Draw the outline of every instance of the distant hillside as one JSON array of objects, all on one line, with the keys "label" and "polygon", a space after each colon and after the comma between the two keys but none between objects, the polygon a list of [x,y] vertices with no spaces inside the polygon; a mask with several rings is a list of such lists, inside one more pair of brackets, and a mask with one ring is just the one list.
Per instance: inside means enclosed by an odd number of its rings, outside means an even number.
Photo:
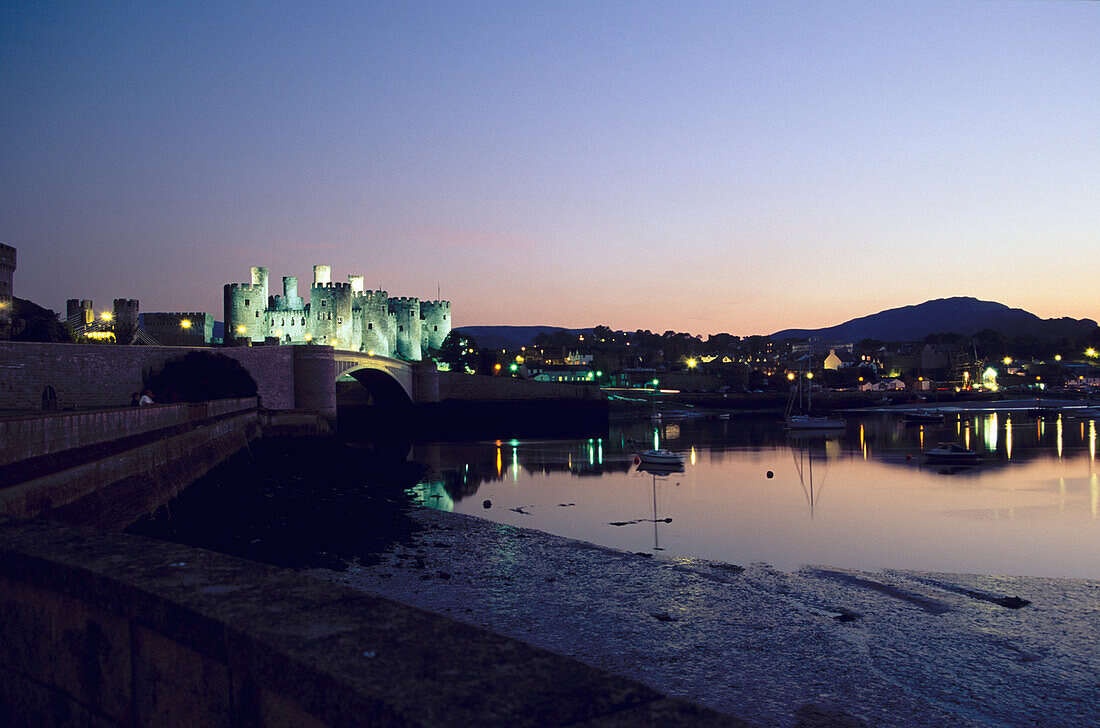
[{"label": "distant hillside", "polygon": [[1050,340],[1062,338],[1081,339],[1093,334],[1097,328],[1097,323],[1089,318],[1079,320],[1066,317],[1055,319],[1042,319],[1024,310],[989,301],[983,301],[969,297],[954,297],[928,301],[921,304],[891,309],[845,322],[836,326],[818,329],[787,329],[771,335],[774,340],[812,337],[836,341],[857,342],[866,338],[888,341],[920,341],[930,334],[941,333],[956,333],[970,336],[984,329],[991,329],[1008,336],[1032,335],[1041,340]]},{"label": "distant hillside", "polygon": [[565,329],[553,326],[465,326],[455,330],[465,335],[473,338],[480,348],[516,349],[525,346],[532,345],[536,336],[541,333],[550,333],[561,330],[574,334],[586,333],[592,329]]}]

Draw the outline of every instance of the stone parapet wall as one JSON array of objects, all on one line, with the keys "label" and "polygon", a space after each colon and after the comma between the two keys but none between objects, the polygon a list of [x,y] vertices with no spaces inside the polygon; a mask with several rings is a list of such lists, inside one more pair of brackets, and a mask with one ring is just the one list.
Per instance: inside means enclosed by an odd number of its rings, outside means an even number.
[{"label": "stone parapet wall", "polygon": [[737,727],[744,722],[661,694],[629,680],[459,622],[288,571],[177,544],[45,522],[0,518],[0,703],[0,726],[124,728],[183,725],[263,728],[372,726],[452,728],[475,726],[490,728],[661,726]]},{"label": "stone parapet wall", "polygon": [[[206,348],[129,346],[18,342],[0,342],[0,410],[38,410],[41,406],[42,393],[48,385],[56,393],[58,409],[83,408],[99,408],[129,405],[131,392],[143,390],[143,374],[160,369],[167,361],[181,357],[190,351],[211,351]],[[262,406],[269,409],[295,409],[294,374],[294,347],[226,347],[214,352],[239,360],[256,381]]]},{"label": "stone parapet wall", "polygon": [[[187,486],[262,434],[261,421],[255,407],[217,412],[224,408],[202,404],[181,406],[191,418],[160,428],[7,464],[0,473],[0,514],[22,517],[46,516],[71,523],[90,524],[109,529],[121,529],[170,500]],[[83,416],[61,414],[57,416],[63,423]]]},{"label": "stone parapet wall", "polygon": [[129,408],[103,411],[85,411],[18,415],[0,419],[0,466],[24,460],[143,434],[203,419],[220,417],[229,413],[254,411],[257,405],[256,398],[245,398],[213,401],[195,404],[155,405],[150,407]]}]

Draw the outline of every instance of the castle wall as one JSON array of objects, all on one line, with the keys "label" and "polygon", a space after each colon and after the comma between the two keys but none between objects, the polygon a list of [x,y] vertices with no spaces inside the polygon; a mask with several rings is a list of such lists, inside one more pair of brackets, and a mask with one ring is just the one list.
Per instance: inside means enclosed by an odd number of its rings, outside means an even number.
[{"label": "castle wall", "polygon": [[282,343],[306,343],[312,340],[309,312],[305,307],[295,309],[268,309],[264,314],[265,323],[269,336],[275,337]]},{"label": "castle wall", "polygon": [[266,268],[252,268],[252,283],[227,284],[224,289],[224,300],[227,344],[242,336],[253,343],[261,343],[271,336],[281,343],[310,343],[328,345],[345,350],[371,352],[377,355],[419,361],[427,350],[439,348],[451,329],[450,303],[446,301],[421,302],[415,297],[391,298],[384,290],[364,291],[364,276],[349,274],[347,283],[331,282],[331,266],[315,265],[309,303],[304,303],[298,293],[296,277],[283,277],[283,294],[268,299],[268,273]]}]

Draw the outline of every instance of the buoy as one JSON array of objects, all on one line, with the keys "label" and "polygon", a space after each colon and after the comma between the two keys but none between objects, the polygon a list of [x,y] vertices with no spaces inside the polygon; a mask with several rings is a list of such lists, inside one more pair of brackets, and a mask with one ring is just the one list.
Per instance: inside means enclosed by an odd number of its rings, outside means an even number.
[{"label": "buoy", "polygon": [[774,477],[774,475],[773,471],[769,470],[766,473],[766,477],[770,479]]},{"label": "buoy", "polygon": [[483,501],[483,508],[486,509],[490,509],[492,505],[492,504],[491,500],[487,500]]}]

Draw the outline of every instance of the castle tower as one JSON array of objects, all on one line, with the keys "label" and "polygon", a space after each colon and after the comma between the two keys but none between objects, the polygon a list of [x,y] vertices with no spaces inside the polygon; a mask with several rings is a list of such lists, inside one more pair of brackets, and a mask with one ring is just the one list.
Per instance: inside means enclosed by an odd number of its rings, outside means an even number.
[{"label": "castle tower", "polygon": [[364,291],[364,275],[348,275],[348,281],[351,287],[352,294],[362,294]]},{"label": "castle tower", "polygon": [[289,310],[300,310],[304,308],[303,300],[298,294],[298,281],[297,277],[291,276],[283,276],[283,290],[282,307]]},{"label": "castle tower", "polygon": [[386,291],[366,291],[357,301],[359,307],[361,344],[360,350],[381,356],[392,357],[394,352],[394,339],[390,324],[392,320],[389,314],[388,302],[389,298]]},{"label": "castle tower", "polygon": [[389,310],[396,316],[396,356],[412,361],[418,361],[422,359],[420,304],[419,299],[412,297],[389,298]]},{"label": "castle tower", "polygon": [[422,324],[421,328],[422,344],[423,353],[426,354],[428,350],[437,350],[441,348],[443,342],[451,330],[450,301],[421,301],[420,309]]},{"label": "castle tower", "polygon": [[268,323],[265,316],[268,305],[268,269],[254,266],[251,270],[251,283],[238,283],[226,284],[223,288],[224,342],[228,345],[244,341],[263,342],[269,331]]},{"label": "castle tower", "polygon": [[0,243],[0,341],[10,340],[12,335],[14,298],[13,293],[13,279],[16,266],[16,248]]},{"label": "castle tower", "polygon": [[313,265],[313,286],[317,287],[331,282],[331,267],[328,265]]},{"label": "castle tower", "polygon": [[117,344],[128,344],[132,343],[138,327],[139,303],[138,299],[115,299],[113,303],[113,315],[112,320]]},{"label": "castle tower", "polygon": [[251,275],[252,285],[260,288],[263,308],[268,306],[269,290],[268,286],[269,272],[266,267],[251,267]]},{"label": "castle tower", "polygon": [[68,299],[66,302],[66,321],[69,327],[74,330],[81,329],[89,325],[94,321],[95,317],[93,306],[93,301],[88,299]]}]

